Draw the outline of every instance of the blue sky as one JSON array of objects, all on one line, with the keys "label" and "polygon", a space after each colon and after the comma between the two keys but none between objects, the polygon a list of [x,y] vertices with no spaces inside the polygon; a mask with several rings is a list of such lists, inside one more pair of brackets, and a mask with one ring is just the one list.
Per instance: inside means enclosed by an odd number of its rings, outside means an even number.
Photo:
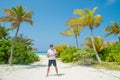
[{"label": "blue sky", "polygon": [[[115,21],[120,22],[120,5],[120,0],[23,0],[1,0],[0,3],[0,17],[7,15],[3,13],[2,10],[3,9],[14,7],[18,5],[21,5],[25,7],[29,10],[32,10],[34,14],[33,15],[34,26],[32,27],[28,24],[23,23],[21,26],[19,34],[23,34],[29,38],[30,38],[35,41],[34,42],[35,45],[34,46],[40,50],[46,50],[49,48],[49,44],[51,44],[51,43],[55,45],[57,44],[66,43],[70,45],[75,45],[75,41],[74,37],[67,37],[60,34],[60,32],[61,32],[67,29],[67,26],[64,26],[65,22],[72,16],[73,16],[73,11],[76,9],[82,9],[87,8],[91,9],[96,6],[98,6],[98,10],[95,12],[101,14],[103,18],[103,21],[99,27],[94,29],[94,35],[96,36],[100,36],[104,38],[105,33],[103,31],[106,26],[112,23],[111,22],[111,21]],[[89,30],[90,29],[86,28],[82,30],[80,35],[79,38],[79,46],[82,42],[86,41],[84,39],[89,36]],[[105,37],[105,41],[115,41],[117,40],[117,36],[110,36],[106,38]],[[12,26],[10,24],[10,23],[3,23],[8,27]],[[14,36],[15,32],[16,31],[10,31],[11,35]]]}]

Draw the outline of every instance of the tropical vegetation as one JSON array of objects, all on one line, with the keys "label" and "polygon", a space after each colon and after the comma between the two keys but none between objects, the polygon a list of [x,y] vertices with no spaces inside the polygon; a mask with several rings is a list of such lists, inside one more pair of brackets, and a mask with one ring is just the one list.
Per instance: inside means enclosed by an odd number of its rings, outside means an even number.
[{"label": "tropical vegetation", "polygon": [[67,24],[71,27],[74,27],[74,25],[79,25],[79,28],[89,27],[90,31],[92,44],[93,48],[96,53],[96,57],[98,60],[100,64],[101,62],[101,60],[95,46],[94,39],[93,30],[95,25],[95,27],[98,27],[102,21],[102,18],[100,14],[96,14],[95,16],[95,10],[96,12],[97,8],[98,7],[93,8],[93,10],[87,9],[87,8],[83,10],[81,9],[76,9],[74,12],[74,14],[79,15],[81,16],[78,18],[72,18],[72,20],[70,23],[68,20]]},{"label": "tropical vegetation", "polygon": [[33,25],[32,16],[32,12],[30,11],[26,11],[26,8],[25,8],[20,5],[19,6],[10,8],[11,9],[3,9],[3,12],[7,14],[7,16],[5,16],[1,18],[0,17],[0,22],[11,22],[13,30],[14,29],[16,29],[15,37],[13,38],[12,42],[11,46],[12,45],[11,49],[10,60],[10,65],[12,65],[12,60],[14,51],[14,47],[16,40],[16,39],[18,35],[19,29],[21,25],[21,23],[26,22],[31,24],[32,25]]},{"label": "tropical vegetation", "polygon": [[105,29],[104,31],[108,33],[104,36],[106,37],[113,34],[113,35],[117,35],[118,37],[119,43],[120,41],[120,24],[114,21],[112,21],[112,25],[108,25]]},{"label": "tropical vegetation", "polygon": [[[94,41],[97,52],[100,53],[105,47],[110,46],[114,46],[114,43],[112,42],[104,42],[104,40],[99,36],[95,37],[94,36]],[[86,42],[81,44],[81,46],[85,46],[89,48],[93,49],[92,42],[91,38],[90,37],[86,37],[88,38],[85,38]]]},{"label": "tropical vegetation", "polygon": [[[5,28],[4,26],[0,25],[0,47],[1,45],[0,50],[0,64],[6,64],[10,63],[11,66],[13,64],[11,63],[18,64],[27,64],[37,61],[39,61],[39,57],[35,54],[34,55],[34,50],[37,48],[33,48],[33,40],[29,39],[30,38],[25,37],[22,35],[18,36],[19,29],[21,25],[21,23],[26,22],[32,25],[33,25],[32,17],[32,13],[31,11],[27,11],[26,8],[25,8],[20,5],[19,6],[10,8],[11,9],[3,9],[3,12],[7,14],[6,16],[0,18],[0,22],[2,23],[5,22],[9,22],[13,25],[10,26],[13,28]],[[13,30],[14,28],[16,31],[15,36],[13,37],[9,36],[9,31]]]},{"label": "tropical vegetation", "polygon": [[[93,31],[94,27],[98,28],[101,22],[102,22],[102,18],[100,14],[95,14],[95,12],[97,9],[97,7],[96,7],[91,10],[86,8],[82,10],[83,9],[76,9],[74,12],[75,15],[79,15],[79,18],[78,16],[73,18],[68,19],[65,25],[69,26],[68,27],[68,29],[66,31],[62,32],[62,35],[71,36],[79,36],[80,32],[83,31],[84,28],[87,27],[90,29],[90,33],[91,37],[86,37],[85,40],[87,42],[82,43],[81,46],[85,46],[82,50],[82,48],[75,47],[77,48],[68,46],[67,48],[62,50],[59,54],[60,54],[60,59],[64,62],[71,62],[81,64],[93,64],[97,63],[96,60],[97,59],[99,63],[103,64],[103,66],[105,62],[106,65],[109,65],[110,62],[111,63],[118,65],[119,65],[120,63],[120,56],[119,52],[120,48],[120,43],[118,42],[111,42],[113,41],[105,42],[104,40],[106,37],[113,34],[118,36],[119,41],[120,39],[120,26],[117,22],[113,21],[112,24],[113,25],[109,25],[103,30],[106,32],[107,32],[104,39],[102,37],[98,36],[94,36],[94,35]],[[76,37],[76,43],[78,39]],[[76,28],[76,31],[73,30]],[[120,67],[118,66],[119,68],[120,70]]]},{"label": "tropical vegetation", "polygon": [[[18,36],[16,41],[18,42],[15,44],[13,59],[12,62],[14,64],[27,64],[32,63],[36,61],[39,61],[39,57],[35,54],[34,53],[34,48],[32,46],[33,44],[31,39],[27,38],[22,35]],[[8,64],[10,59],[9,55],[10,56],[11,45],[12,43],[11,38],[6,38],[8,39],[0,39],[0,47],[1,45],[0,50],[0,64]]]},{"label": "tropical vegetation", "polygon": [[69,28],[65,31],[60,33],[63,35],[68,36],[74,36],[76,41],[76,47],[78,48],[79,43],[78,42],[78,37],[80,34],[80,30],[82,29],[80,25],[74,23],[74,18],[69,19],[66,23],[66,24],[68,27]]},{"label": "tropical vegetation", "polygon": [[[105,42],[103,38],[99,36],[94,36],[93,30],[96,28],[94,27],[98,28],[102,21],[102,17],[100,14],[96,14],[97,7],[95,7],[91,10],[87,8],[83,9],[77,9],[73,12],[76,17],[73,17],[69,19],[65,22],[65,26],[67,26],[67,28],[65,31],[61,32],[62,35],[67,36],[73,36],[75,37],[76,47],[70,45],[64,44],[59,44],[55,46],[55,48],[58,53],[57,52],[57,57],[61,59],[61,61],[65,62],[66,63],[71,62],[79,64],[86,65],[92,64],[101,63],[100,65],[103,65],[107,63],[109,64],[113,64],[120,65],[120,24],[114,21],[113,20],[112,25],[108,25],[104,30],[106,33],[105,38],[113,34],[113,35],[117,35],[119,42],[114,42],[108,41],[110,42]],[[11,9],[3,9],[3,12],[7,14],[6,16],[0,18],[0,22],[2,23],[5,22],[9,23],[8,22],[12,23],[11,28],[5,28],[4,26],[0,25],[0,64],[6,64],[10,63],[10,65],[15,64],[28,64],[37,61],[39,61],[39,57],[38,56],[34,54],[34,50],[36,50],[36,48],[33,48],[33,40],[32,40],[28,38],[23,35],[18,35],[18,33],[22,23],[24,22],[33,25],[32,17],[33,15],[31,11],[26,11],[28,10],[20,5],[19,6],[10,8]],[[83,35],[80,33],[87,27],[88,27],[90,31],[90,36],[89,36],[85,38],[85,42],[81,44],[81,46],[85,46],[84,48],[80,48],[79,45],[80,45],[78,39],[79,35]],[[12,29],[16,30],[15,36],[14,37],[9,35],[9,31],[14,30]],[[97,61],[98,59],[98,63]]]}]

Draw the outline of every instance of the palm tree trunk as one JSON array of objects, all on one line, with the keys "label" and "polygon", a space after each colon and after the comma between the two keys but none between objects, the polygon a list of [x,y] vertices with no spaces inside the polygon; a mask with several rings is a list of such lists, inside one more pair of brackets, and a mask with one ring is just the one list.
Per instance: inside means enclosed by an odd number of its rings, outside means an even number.
[{"label": "palm tree trunk", "polygon": [[96,57],[99,63],[101,63],[101,60],[98,54],[98,52],[95,46],[94,40],[94,36],[92,32],[92,29],[90,29],[91,36],[92,44],[93,48],[96,53]]},{"label": "palm tree trunk", "polygon": [[78,39],[77,35],[75,35],[76,42],[76,46],[78,49]]},{"label": "palm tree trunk", "polygon": [[119,30],[118,39],[120,43],[120,32]]},{"label": "palm tree trunk", "polygon": [[18,33],[20,26],[20,24],[19,24],[16,31],[15,36],[12,41],[11,49],[10,60],[10,62],[9,60],[11,67],[12,65],[12,60],[14,51],[14,47]]}]

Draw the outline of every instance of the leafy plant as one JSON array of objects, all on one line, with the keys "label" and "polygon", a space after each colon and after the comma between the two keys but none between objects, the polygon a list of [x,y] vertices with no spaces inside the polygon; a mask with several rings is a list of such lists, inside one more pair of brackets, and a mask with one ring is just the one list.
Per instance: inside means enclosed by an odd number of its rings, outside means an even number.
[{"label": "leafy plant", "polygon": [[87,48],[89,49],[81,49],[79,50],[75,53],[74,53],[73,57],[74,55],[73,61],[78,64],[86,65],[95,63],[96,62],[95,58],[96,60],[95,56],[95,52],[91,49]]},{"label": "leafy plant", "polygon": [[12,42],[11,46],[12,45],[11,49],[10,60],[10,65],[12,65],[12,59],[14,50],[14,46],[16,41],[16,39],[18,35],[19,29],[21,25],[21,23],[26,22],[31,24],[32,25],[33,25],[32,16],[32,12],[30,11],[26,11],[26,8],[25,8],[20,5],[19,6],[10,8],[11,9],[3,9],[3,12],[7,14],[5,17],[0,18],[0,22],[11,22],[13,30],[14,29],[16,29],[15,37],[13,38]]},{"label": "leafy plant", "polygon": [[69,47],[63,51],[60,55],[60,59],[64,62],[72,62],[73,60],[73,55],[76,51],[77,52],[78,49],[72,46]]},{"label": "leafy plant", "polygon": [[[94,36],[94,41],[97,52],[101,52],[105,47],[110,46],[114,46],[114,43],[112,42],[104,42],[104,41],[100,36],[96,36],[95,38]],[[93,49],[92,42],[91,38],[89,37],[85,38],[85,40],[87,41],[81,44],[83,46],[85,46],[89,48]]]},{"label": "leafy plant", "polygon": [[116,63],[120,64],[120,43],[116,43],[114,46],[110,46],[105,48],[100,54],[102,60],[109,62],[118,62]]},{"label": "leafy plant", "polygon": [[57,52],[57,57],[61,56],[60,55],[60,53],[62,53],[66,48],[67,50],[68,45],[67,47],[67,44],[63,43],[65,44],[60,44],[56,46],[55,47],[55,48]]},{"label": "leafy plant", "polygon": [[[15,45],[14,56],[13,54],[14,58],[13,56],[13,61],[11,61],[15,64],[27,64],[32,63],[36,61],[39,61],[39,57],[35,54],[34,54],[33,50],[35,49],[31,46],[33,45],[31,41],[33,40],[26,38],[22,36],[19,36],[17,39],[17,43]],[[0,47],[1,45],[0,50],[0,64],[8,64],[8,63],[10,59],[9,55],[10,57],[10,52],[12,41],[8,39],[0,39]]]},{"label": "leafy plant", "polygon": [[114,21],[113,20],[112,25],[108,25],[105,29],[104,31],[105,31],[108,33],[104,36],[106,37],[113,34],[118,36],[119,43],[120,41],[120,24]]}]

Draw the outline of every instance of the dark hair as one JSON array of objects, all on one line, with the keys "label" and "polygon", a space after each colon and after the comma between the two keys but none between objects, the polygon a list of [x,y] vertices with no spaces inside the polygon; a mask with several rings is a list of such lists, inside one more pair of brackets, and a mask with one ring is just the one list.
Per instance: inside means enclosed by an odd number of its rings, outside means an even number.
[{"label": "dark hair", "polygon": [[51,44],[50,43],[50,47],[53,47],[55,45]]}]

